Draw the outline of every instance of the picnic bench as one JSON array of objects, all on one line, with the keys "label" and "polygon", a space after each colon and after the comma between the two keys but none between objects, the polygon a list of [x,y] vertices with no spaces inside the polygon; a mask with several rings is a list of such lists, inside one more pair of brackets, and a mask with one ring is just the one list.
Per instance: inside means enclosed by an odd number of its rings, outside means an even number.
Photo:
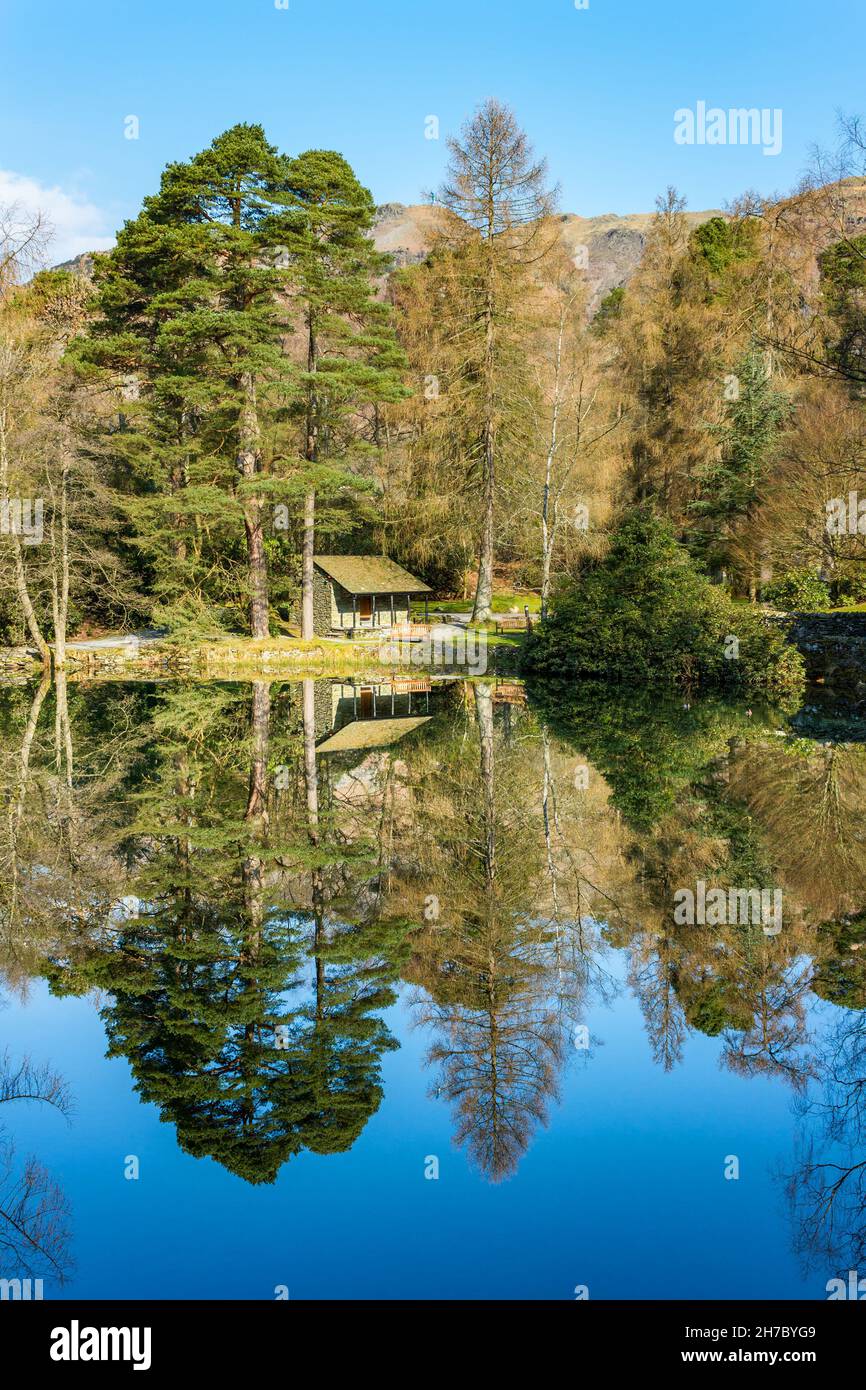
[{"label": "picnic bench", "polygon": [[527,607],[522,614],[505,614],[495,619],[495,629],[496,633],[511,631],[523,631],[530,632],[532,628],[532,623]]}]

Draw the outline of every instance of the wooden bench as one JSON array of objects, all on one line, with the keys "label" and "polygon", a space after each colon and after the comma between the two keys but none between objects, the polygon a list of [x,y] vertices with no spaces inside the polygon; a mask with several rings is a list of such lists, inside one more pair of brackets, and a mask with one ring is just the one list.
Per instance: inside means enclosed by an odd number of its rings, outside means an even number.
[{"label": "wooden bench", "polygon": [[527,706],[527,696],[525,686],[516,682],[497,681],[494,687],[493,697],[494,703],[521,706]]},{"label": "wooden bench", "polygon": [[421,678],[417,679],[404,679],[406,680],[395,679],[390,682],[392,690],[395,694],[416,693],[426,693],[432,691],[432,683],[430,678]]}]

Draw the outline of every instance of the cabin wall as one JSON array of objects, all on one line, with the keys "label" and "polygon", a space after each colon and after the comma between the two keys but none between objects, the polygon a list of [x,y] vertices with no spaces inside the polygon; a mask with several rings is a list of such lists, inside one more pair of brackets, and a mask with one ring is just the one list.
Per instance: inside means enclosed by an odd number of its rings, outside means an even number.
[{"label": "cabin wall", "polygon": [[[349,630],[353,627],[353,606],[352,595],[335,583],[331,583],[330,588],[331,605],[330,612],[331,630]],[[376,598],[376,606],[375,623],[372,617],[363,619],[360,614],[361,598],[357,598],[357,615],[354,621],[355,626],[362,629],[391,627],[391,594],[378,594]],[[396,623],[406,622],[409,617],[409,608],[407,604],[407,595],[394,595],[394,619]]]},{"label": "cabin wall", "polygon": [[331,583],[321,571],[314,569],[313,586],[313,601],[314,633],[319,636],[327,636],[333,627],[331,608]]}]

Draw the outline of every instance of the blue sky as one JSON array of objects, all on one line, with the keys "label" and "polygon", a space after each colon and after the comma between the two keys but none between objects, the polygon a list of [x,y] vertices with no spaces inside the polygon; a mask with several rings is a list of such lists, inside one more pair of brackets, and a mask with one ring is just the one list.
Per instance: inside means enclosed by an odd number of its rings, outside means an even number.
[{"label": "blue sky", "polygon": [[[562,209],[587,215],[648,210],[667,183],[675,183],[693,208],[720,206],[749,187],[765,193],[789,191],[807,165],[812,145],[833,143],[837,111],[866,112],[863,70],[866,5],[843,0],[723,0],[711,6],[678,0],[592,0],[580,11],[572,0],[289,0],[285,10],[272,0],[86,0],[25,4],[3,1],[0,59],[0,201],[43,202],[58,226],[57,256],[109,241],[114,230],[155,186],[166,161],[189,156],[236,120],[262,121],[273,141],[289,153],[316,146],[340,148],[379,201],[416,202],[440,181],[446,156],[445,138],[485,96],[494,95],[512,105],[561,186]],[[756,107],[783,111],[783,152],[772,158],[753,146],[679,146],[673,141],[674,111],[700,102],[723,108]],[[425,118],[438,116],[442,139],[425,140]],[[124,138],[124,118],[139,117],[139,139]]]}]

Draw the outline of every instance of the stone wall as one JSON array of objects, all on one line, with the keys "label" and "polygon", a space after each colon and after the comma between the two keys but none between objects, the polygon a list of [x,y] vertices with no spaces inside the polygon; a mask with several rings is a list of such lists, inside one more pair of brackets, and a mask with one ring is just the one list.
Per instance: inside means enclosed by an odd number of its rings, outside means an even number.
[{"label": "stone wall", "polygon": [[30,674],[41,669],[41,663],[34,653],[26,648],[0,648],[0,677],[12,677]]},{"label": "stone wall", "polygon": [[813,682],[820,682],[846,693],[866,694],[866,613],[809,613],[788,615],[783,621],[789,638],[804,655],[808,679]]},{"label": "stone wall", "polygon": [[330,633],[332,625],[331,590],[331,583],[318,568],[314,569],[313,592],[314,633],[318,636],[326,636]]}]

